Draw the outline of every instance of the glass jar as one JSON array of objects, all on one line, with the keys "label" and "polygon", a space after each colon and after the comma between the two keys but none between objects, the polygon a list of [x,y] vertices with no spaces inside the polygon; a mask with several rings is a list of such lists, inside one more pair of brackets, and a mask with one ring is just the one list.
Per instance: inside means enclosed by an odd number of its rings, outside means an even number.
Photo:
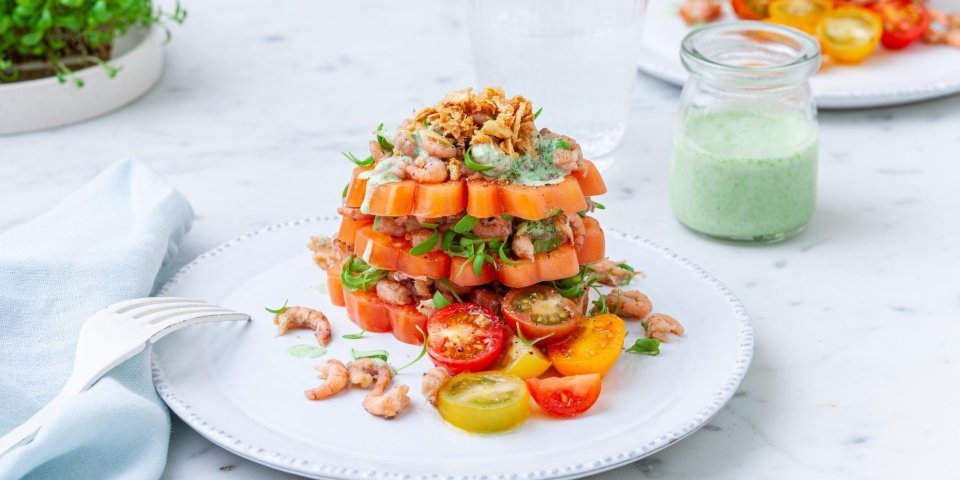
[{"label": "glass jar", "polygon": [[816,111],[807,79],[820,68],[820,50],[817,41],[798,30],[768,23],[744,21],[709,25],[690,32],[682,42],[681,59],[689,75],[681,96],[678,123],[675,129],[671,181],[671,203],[676,217],[685,226],[699,233],[727,240],[749,242],[773,242],[783,240],[802,231],[810,220],[815,207],[818,142]]}]

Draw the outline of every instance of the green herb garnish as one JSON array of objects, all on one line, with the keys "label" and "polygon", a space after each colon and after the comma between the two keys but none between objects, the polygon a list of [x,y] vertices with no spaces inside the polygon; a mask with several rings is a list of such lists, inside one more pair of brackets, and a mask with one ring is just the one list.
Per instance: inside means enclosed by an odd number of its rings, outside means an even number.
[{"label": "green herb garnish", "polygon": [[288,299],[285,299],[285,300],[282,306],[276,309],[273,309],[266,307],[264,309],[270,313],[276,314],[280,314],[286,311],[287,309]]},{"label": "green herb garnish", "polygon": [[440,309],[445,307],[451,304],[439,291],[436,291],[433,297],[433,303],[436,309]]},{"label": "green herb garnish", "polygon": [[570,144],[566,141],[561,139],[556,141],[556,147],[559,148],[566,150],[570,150],[571,148]]},{"label": "green herb garnish", "polygon": [[351,348],[351,354],[354,361],[359,360],[365,358],[374,358],[382,360],[387,363],[389,356],[389,352],[382,350],[359,351]]},{"label": "green herb garnish", "polygon": [[383,129],[384,124],[382,123],[378,125],[376,133],[376,140],[380,147],[385,151],[392,152],[394,147],[381,133]]},{"label": "green herb garnish", "polygon": [[367,167],[373,165],[375,161],[372,155],[362,160],[359,159],[350,152],[341,152],[343,156],[344,156],[349,160],[359,167]]},{"label": "green herb garnish", "polygon": [[387,272],[373,267],[368,264],[362,259],[354,255],[352,255],[345,260],[342,266],[341,281],[344,287],[349,291],[366,290],[373,288],[376,283],[386,277]]},{"label": "green herb garnish", "polygon": [[477,223],[478,223],[479,219],[470,215],[466,215],[458,221],[452,228],[454,232],[462,234],[471,231]]},{"label": "green herb garnish", "polygon": [[660,344],[660,340],[649,338],[641,338],[636,340],[632,346],[624,350],[626,353],[630,353],[653,356],[658,356],[660,352],[659,348]]},{"label": "green herb garnish", "polygon": [[593,204],[594,204],[594,208],[600,210],[605,210],[606,207],[602,204],[594,201]]},{"label": "green herb garnish", "polygon": [[349,189],[351,185],[350,183],[347,183],[344,188],[342,192],[342,199],[345,199],[348,193]]},{"label": "green herb garnish", "polygon": [[449,291],[458,303],[463,301],[453,288],[449,280],[447,279],[438,279],[435,281],[446,286]]},{"label": "green herb garnish", "polygon": [[349,334],[342,335],[342,338],[352,340],[363,338],[366,331],[367,330],[363,329],[360,332]]},{"label": "green herb garnish", "polygon": [[423,123],[424,126],[430,126],[431,124],[429,120],[425,118],[422,123]]},{"label": "green herb garnish", "polygon": [[532,340],[525,337],[520,327],[520,323],[518,321],[516,324],[516,332],[519,339],[522,343],[529,346],[533,346],[537,343],[549,337],[553,336],[553,333],[545,335],[541,337]]},{"label": "green herb garnish", "polygon": [[464,162],[469,169],[479,172],[484,172],[495,167],[492,165],[486,165],[478,163],[472,160],[469,148],[465,153],[464,158]]},{"label": "green herb garnish", "polygon": [[437,245],[439,241],[439,235],[438,231],[434,230],[429,237],[409,250],[409,253],[416,256],[425,254],[433,250]]},{"label": "green herb garnish", "polygon": [[542,112],[543,108],[541,106],[534,114],[534,119],[537,119],[540,115]]},{"label": "green herb garnish", "polygon": [[381,218],[378,214],[377,216],[375,216],[373,224],[373,229],[379,231],[379,226],[381,222]]},{"label": "green herb garnish", "polygon": [[416,326],[417,331],[422,335],[423,341],[422,348],[418,356],[410,362],[398,368],[393,369],[394,373],[401,371],[406,368],[416,363],[423,358],[426,353],[427,349],[427,336],[422,329],[418,326]]},{"label": "green herb garnish", "polygon": [[519,263],[518,261],[510,259],[506,253],[504,249],[508,243],[502,242],[498,249],[498,253],[500,258],[502,262],[509,265],[513,265]]},{"label": "green herb garnish", "polygon": [[647,322],[643,321],[641,321],[640,324],[642,327],[645,333],[649,330],[649,325]]}]

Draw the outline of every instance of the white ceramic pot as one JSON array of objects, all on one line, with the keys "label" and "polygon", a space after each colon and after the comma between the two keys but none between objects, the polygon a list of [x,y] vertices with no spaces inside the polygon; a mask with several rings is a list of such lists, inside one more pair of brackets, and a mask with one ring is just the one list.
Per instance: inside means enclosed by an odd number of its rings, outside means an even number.
[{"label": "white ceramic pot", "polygon": [[161,29],[154,27],[148,30],[132,29],[125,37],[117,38],[109,64],[121,70],[112,80],[101,66],[93,66],[79,70],[73,73],[85,83],[80,89],[71,81],[62,84],[54,77],[26,81],[0,85],[0,134],[16,133],[60,126],[81,121],[113,111],[137,99],[149,90],[158,81],[163,69],[163,45],[165,36]]}]

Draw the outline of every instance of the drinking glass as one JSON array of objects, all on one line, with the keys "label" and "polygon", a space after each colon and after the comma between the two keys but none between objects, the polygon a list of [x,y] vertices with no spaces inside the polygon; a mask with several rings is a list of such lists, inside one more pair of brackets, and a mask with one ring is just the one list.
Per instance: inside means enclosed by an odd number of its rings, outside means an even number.
[{"label": "drinking glass", "polygon": [[635,79],[646,0],[470,0],[467,11],[475,70],[479,85],[501,86],[509,95],[521,94],[543,109],[537,123],[577,140],[586,156],[593,157],[602,167],[603,159],[594,158],[614,151],[624,137],[630,107],[631,89]]}]

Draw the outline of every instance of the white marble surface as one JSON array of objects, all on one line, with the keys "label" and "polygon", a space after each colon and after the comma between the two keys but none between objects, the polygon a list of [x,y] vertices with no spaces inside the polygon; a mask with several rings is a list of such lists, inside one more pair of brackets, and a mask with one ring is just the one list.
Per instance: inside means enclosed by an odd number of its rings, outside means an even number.
[{"label": "white marble surface", "polygon": [[[607,177],[610,189],[601,221],[616,228],[645,235],[701,264],[740,296],[754,317],[757,340],[755,361],[736,398],[704,429],[660,454],[603,475],[607,478],[729,479],[892,478],[957,478],[956,455],[960,448],[960,281],[957,276],[960,254],[960,97],[903,107],[852,112],[822,112],[819,206],[808,231],[788,243],[763,247],[732,246],[702,239],[681,228],[671,217],[667,193],[670,141],[678,89],[639,76],[628,137]],[[143,99],[118,113],[67,128],[0,139],[0,231],[37,215],[116,160],[136,157],[154,166],[188,195],[198,214],[178,261],[182,262],[237,234],[279,221],[330,212],[350,167],[336,152],[363,149],[368,133],[379,121],[393,122],[448,90],[473,83],[460,1],[246,2],[190,1],[190,19],[167,48],[168,67],[159,85]],[[220,450],[176,420],[165,479],[284,478],[279,474]]]}]

